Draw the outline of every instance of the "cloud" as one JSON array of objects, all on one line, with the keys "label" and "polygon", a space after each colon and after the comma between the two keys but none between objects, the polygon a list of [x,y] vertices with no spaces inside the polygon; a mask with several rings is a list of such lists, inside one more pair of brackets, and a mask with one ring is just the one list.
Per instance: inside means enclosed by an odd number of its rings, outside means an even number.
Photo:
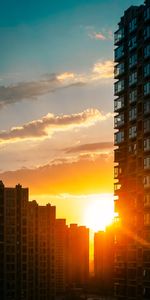
[{"label": "cloud", "polygon": [[100,142],[98,143],[92,143],[84,144],[68,148],[67,148],[64,150],[68,153],[71,153],[84,152],[84,151],[87,152],[106,150],[112,150],[113,148],[113,142]]},{"label": "cloud", "polygon": [[19,102],[25,99],[33,100],[37,99],[37,97],[53,92],[59,89],[66,88],[67,88],[75,84],[77,87],[78,83],[80,87],[81,83],[81,81],[76,82],[78,79],[74,77],[73,73],[66,72],[64,73],[59,75],[53,74],[48,74],[41,79],[36,81],[26,82],[21,82],[17,84],[6,86],[0,86],[0,105],[1,109],[5,105],[14,103]]},{"label": "cloud", "polygon": [[95,75],[96,77],[93,76],[93,80],[100,79],[106,79],[113,78],[114,74],[114,62],[110,60],[108,60],[103,62],[101,61],[100,61],[94,64],[93,70],[93,74],[96,74]]},{"label": "cloud", "polygon": [[107,39],[106,36],[103,36],[105,35],[100,32],[91,32],[88,34],[91,39],[99,40],[103,40],[103,41]]},{"label": "cloud", "polygon": [[59,115],[55,115],[50,113],[45,116],[41,119],[32,121],[21,126],[17,127],[12,127],[10,131],[1,131],[0,134],[0,142],[2,143],[8,141],[16,141],[24,139],[43,138],[50,136],[55,132],[58,131],[67,130],[71,128],[82,127],[87,127],[92,125],[99,121],[103,121],[108,119],[108,118],[112,117],[112,114],[110,113],[105,114],[101,113],[98,109],[91,108],[77,114],[63,115],[64,114]]},{"label": "cloud", "polygon": [[0,107],[1,109],[6,105],[15,103],[20,102],[24,100],[28,100],[32,101],[38,99],[38,97],[54,92],[58,90],[73,87],[81,87],[85,85],[90,84],[96,81],[104,79],[108,79],[113,78],[113,61],[109,60],[104,61],[100,61],[96,62],[90,71],[86,73],[76,73],[67,71],[59,74],[54,74],[56,73],[42,75],[42,77],[38,80],[25,82],[21,82],[5,86],[6,85],[0,85]]}]

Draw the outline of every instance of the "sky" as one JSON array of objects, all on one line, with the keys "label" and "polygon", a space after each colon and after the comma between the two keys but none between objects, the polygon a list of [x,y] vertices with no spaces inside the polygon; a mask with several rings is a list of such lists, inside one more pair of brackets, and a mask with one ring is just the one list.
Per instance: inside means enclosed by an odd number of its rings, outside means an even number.
[{"label": "sky", "polygon": [[1,42],[0,55],[0,177],[8,187],[19,183],[30,188],[30,199],[36,199],[40,203],[45,203],[49,201],[57,206],[58,217],[66,217],[69,222],[84,222],[83,212],[87,204],[98,197],[101,204],[103,198],[110,203],[110,197],[113,193],[113,68],[113,33],[117,28],[117,24],[125,9],[132,5],[141,5],[142,1],[104,0],[38,0],[15,1],[8,0],[1,3],[0,18],[0,36]]}]

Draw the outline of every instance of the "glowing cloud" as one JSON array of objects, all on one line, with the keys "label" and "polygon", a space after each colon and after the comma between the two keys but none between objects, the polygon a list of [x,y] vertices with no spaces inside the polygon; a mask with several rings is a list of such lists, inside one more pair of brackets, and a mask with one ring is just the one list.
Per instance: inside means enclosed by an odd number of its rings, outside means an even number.
[{"label": "glowing cloud", "polygon": [[17,140],[36,138],[34,139],[49,137],[55,132],[58,131],[67,130],[78,127],[86,127],[91,126],[97,122],[106,120],[112,116],[112,114],[110,113],[104,114],[99,111],[99,110],[92,108],[77,114],[63,115],[55,115],[50,113],[45,116],[41,119],[32,121],[21,126],[17,127],[13,127],[8,131],[1,131],[0,134],[0,142],[13,141],[19,141]]}]

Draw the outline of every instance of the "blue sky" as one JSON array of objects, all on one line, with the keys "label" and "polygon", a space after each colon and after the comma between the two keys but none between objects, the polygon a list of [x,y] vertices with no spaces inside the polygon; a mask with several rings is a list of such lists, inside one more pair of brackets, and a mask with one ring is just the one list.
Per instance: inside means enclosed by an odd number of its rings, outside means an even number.
[{"label": "blue sky", "polygon": [[[113,98],[113,33],[117,28],[117,24],[125,9],[132,5],[139,5],[143,3],[138,0],[41,0],[29,0],[23,1],[13,0],[1,1],[0,16],[0,159],[0,177],[6,185],[15,185],[19,182],[24,186],[29,186],[31,199],[37,199],[41,204],[50,201],[57,205],[58,217],[66,217],[71,222],[81,222],[83,211],[81,199],[85,199],[84,211],[90,200],[92,204],[94,199],[112,198],[113,188]],[[76,205],[78,199],[81,205]],[[110,194],[106,198],[103,194]],[[68,206],[69,213],[65,212]]]},{"label": "blue sky", "polygon": [[[111,0],[72,0],[14,1],[9,0],[1,2],[0,17],[0,35],[1,39],[0,56],[0,129],[5,135],[9,136],[13,127],[20,127],[26,125],[30,122],[40,120],[49,113],[55,115],[55,118],[60,115],[66,115],[71,116],[75,114],[79,114],[89,109],[98,110],[103,116],[113,113],[113,33],[124,10],[131,5],[138,5],[142,2],[138,0],[133,1]],[[34,162],[31,154],[31,161],[28,157],[24,165],[24,159],[26,146],[29,137],[23,139],[17,135],[16,139],[9,139],[9,146],[7,139],[2,136],[0,149],[1,155],[1,166],[2,170],[16,169],[22,167],[37,166],[37,161]],[[97,123],[87,130],[82,124],[82,128],[78,129],[79,133],[74,142],[77,143],[83,143],[113,141],[113,116],[101,124]],[[66,142],[62,140],[62,130],[49,137],[49,142],[53,151],[57,149],[60,139],[65,144]],[[22,155],[17,163],[12,155],[14,148],[14,144],[22,149]],[[49,152],[49,156],[43,160],[38,158],[38,165],[48,162],[51,156]],[[37,143],[33,135],[32,145]],[[70,131],[65,139],[69,142]],[[6,162],[9,156],[9,164]],[[56,141],[51,145],[53,139]],[[80,135],[80,130],[82,133],[82,138]],[[76,129],[73,129],[75,134]]]}]

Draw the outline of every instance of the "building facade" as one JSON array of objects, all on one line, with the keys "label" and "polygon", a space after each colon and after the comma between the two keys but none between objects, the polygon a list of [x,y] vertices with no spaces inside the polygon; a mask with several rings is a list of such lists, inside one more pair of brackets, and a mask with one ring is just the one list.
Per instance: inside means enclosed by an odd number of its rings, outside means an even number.
[{"label": "building facade", "polygon": [[141,6],[132,6],[126,10],[118,25],[118,29],[115,33],[115,94],[114,109],[116,114],[114,123],[115,131],[115,166],[114,170],[115,184],[115,209],[119,216],[116,228],[115,255],[115,295],[117,299],[150,299],[150,1],[148,0]]},{"label": "building facade", "polygon": [[84,226],[79,226],[76,224],[70,224],[70,227],[68,228],[67,247],[67,254],[68,252],[67,259],[67,285],[70,286],[78,287],[82,287],[87,284],[89,277],[89,229]]},{"label": "building facade", "polygon": [[54,300],[56,291],[55,290],[55,214],[55,207],[49,204],[45,206],[39,206],[36,201],[30,202],[28,200],[28,188],[22,188],[21,184],[13,188],[5,187],[1,181],[0,183],[0,299],[5,300],[16,300],[20,299],[27,300]]},{"label": "building facade", "polygon": [[113,285],[114,277],[113,279],[114,273],[114,231],[112,227],[108,228],[104,231],[100,231],[95,233],[94,236],[94,275],[96,290],[103,296],[113,296]]},{"label": "building facade", "polygon": [[66,220],[64,219],[56,219],[55,234],[56,239],[55,242],[55,261],[56,281],[56,294],[58,295],[62,295],[66,292],[67,282],[67,258],[68,254],[67,249],[67,235],[68,227],[66,224]]},{"label": "building facade", "polygon": [[2,300],[10,299],[12,300],[21,299],[28,300],[27,290],[28,272],[27,263],[28,265],[27,250],[27,219],[28,197],[28,188],[22,188],[21,185],[18,185],[14,188],[9,188],[5,187],[1,181],[0,183],[0,296]]}]

